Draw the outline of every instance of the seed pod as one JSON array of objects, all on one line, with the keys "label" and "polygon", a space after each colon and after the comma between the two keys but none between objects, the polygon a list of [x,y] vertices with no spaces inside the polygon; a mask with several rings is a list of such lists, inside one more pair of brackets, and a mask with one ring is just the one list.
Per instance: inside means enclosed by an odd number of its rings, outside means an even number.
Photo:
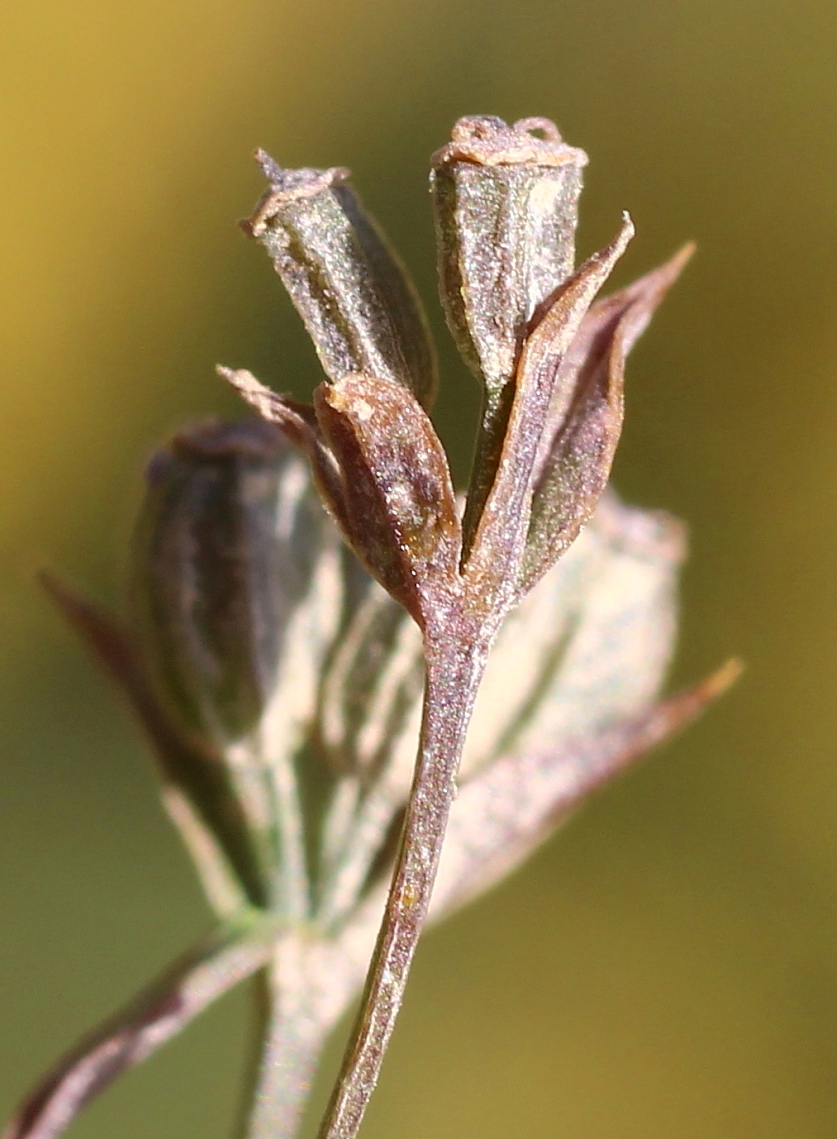
[{"label": "seed pod", "polygon": [[333,383],[350,373],[367,373],[408,387],[426,408],[431,405],[437,382],[435,355],[421,304],[406,271],[348,183],[349,171],[343,168],[290,170],[281,168],[262,150],[256,156],[271,186],[244,227],[265,246],[312,339],[327,376]]},{"label": "seed pod", "polygon": [[492,391],[511,379],[533,313],[573,271],[577,204],[581,188],[581,170],[588,160],[584,152],[564,144],[554,124],[544,119],[526,119],[507,127],[501,119],[485,116],[460,118],[453,130],[452,141],[434,155],[431,182],[436,213],[441,293],[450,328],[467,362]]},{"label": "seed pod", "polygon": [[[159,692],[186,728],[223,746],[245,735],[255,725],[268,699],[281,648],[285,611],[294,583],[289,582],[278,526],[282,468],[289,453],[280,431],[265,422],[254,420],[233,424],[206,424],[183,432],[153,458],[148,471],[149,490],[135,538],[132,595],[134,623],[145,663]],[[306,538],[300,526],[298,541]]]},{"label": "seed pod", "polygon": [[433,156],[431,182],[435,208],[441,297],[451,332],[464,359],[485,385],[483,419],[465,528],[470,533],[493,480],[511,400],[511,386],[522,348],[534,318],[573,271],[577,207],[587,155],[563,142],[554,124],[545,119],[524,119],[510,126],[497,117],[473,116],[460,119],[452,132],[452,141]]}]

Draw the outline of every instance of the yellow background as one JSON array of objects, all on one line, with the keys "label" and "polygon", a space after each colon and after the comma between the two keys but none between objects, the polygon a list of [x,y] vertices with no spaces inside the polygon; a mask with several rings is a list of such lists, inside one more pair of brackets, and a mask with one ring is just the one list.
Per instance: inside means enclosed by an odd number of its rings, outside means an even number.
[{"label": "yellow background", "polygon": [[[591,156],[580,241],[584,254],[610,237],[627,207],[639,229],[617,281],[642,273],[691,237],[700,252],[634,355],[617,485],[630,500],[675,510],[692,528],[677,682],[696,677],[735,652],[749,665],[741,685],[693,730],[600,797],[515,879],[426,940],[365,1134],[368,1139],[833,1139],[837,1132],[837,424],[837,10],[829,0],[462,0],[279,0],[5,1],[0,10],[0,261],[2,265],[0,449],[0,1115],[53,1057],[203,931],[209,919],[184,855],[157,805],[151,765],[116,704],[31,582],[44,563],[109,600],[117,599],[141,466],[158,439],[185,418],[240,410],[211,370],[220,359],[304,396],[318,378],[313,353],[263,253],[234,228],[261,191],[251,151],[263,144],[285,165],[350,164],[361,192],[413,269],[437,329],[447,383],[438,421],[463,473],[477,393],[452,351],[436,303],[426,160],[460,114],[549,115]],[[90,1109],[71,1133],[79,1139],[226,1139],[234,1116],[248,1030],[248,993],[237,993]]]}]

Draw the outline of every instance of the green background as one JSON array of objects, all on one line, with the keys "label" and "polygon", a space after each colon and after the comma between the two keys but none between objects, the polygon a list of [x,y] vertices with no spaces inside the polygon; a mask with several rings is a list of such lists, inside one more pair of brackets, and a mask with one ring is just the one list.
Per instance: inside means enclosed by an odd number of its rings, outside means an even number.
[{"label": "green background", "polygon": [[[735,653],[749,666],[742,683],[696,727],[598,799],[512,881],[426,939],[364,1136],[370,1139],[547,1139],[832,1139],[837,1133],[837,698],[836,376],[837,10],[828,0],[645,0],[512,0],[206,1],[5,0],[0,16],[0,212],[2,408],[0,415],[0,904],[0,1116],[53,1057],[206,929],[208,917],[185,856],[157,804],[151,766],[120,709],[31,582],[43,563],[115,601],[144,460],[159,438],[186,418],[240,410],[212,373],[215,361],[250,367],[278,387],[304,396],[318,379],[314,355],[263,253],[234,228],[261,192],[251,150],[263,144],[285,165],[350,164],[361,192],[411,266],[431,309],[447,379],[437,421],[463,475],[476,403],[475,386],[453,354],[436,303],[426,161],[460,114],[549,115],[591,156],[579,243],[584,254],[606,241],[628,207],[639,230],[616,283],[647,270],[689,237],[700,252],[631,359],[627,426],[615,478],[628,499],[673,510],[688,521],[693,538],[675,683],[695,678]],[[228,1136],[246,1049],[249,1006],[245,990],[226,1000],[89,1110],[70,1133],[79,1139]]]}]

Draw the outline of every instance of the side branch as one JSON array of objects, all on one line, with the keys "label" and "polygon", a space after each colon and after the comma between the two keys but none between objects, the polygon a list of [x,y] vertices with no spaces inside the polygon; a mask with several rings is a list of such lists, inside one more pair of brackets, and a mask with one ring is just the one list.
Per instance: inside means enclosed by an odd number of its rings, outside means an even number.
[{"label": "side branch", "polygon": [[83,1108],[123,1072],[136,1065],[180,1031],[211,1002],[266,964],[270,953],[270,939],[254,929],[247,931],[238,926],[221,928],[178,961],[127,1006],[86,1037],[54,1067],[24,1101],[2,1135],[2,1139],[53,1139],[64,1131]]}]

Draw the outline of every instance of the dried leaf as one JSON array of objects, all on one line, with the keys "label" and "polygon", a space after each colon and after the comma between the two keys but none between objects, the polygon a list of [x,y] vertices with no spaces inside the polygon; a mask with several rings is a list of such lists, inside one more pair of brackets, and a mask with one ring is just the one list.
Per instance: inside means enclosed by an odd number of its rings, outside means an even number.
[{"label": "dried leaf", "polygon": [[544,465],[542,479],[533,496],[525,554],[518,588],[521,596],[528,592],[572,544],[591,515],[607,484],[621,432],[624,410],[623,394],[625,352],[618,326],[608,354],[595,365],[582,371],[577,392],[568,411],[566,422],[556,439]]},{"label": "dried leaf", "polygon": [[369,376],[349,376],[333,385],[320,385],[315,394],[315,407],[323,435],[338,462],[343,482],[347,538],[371,574],[412,614],[418,623],[423,625],[432,606],[439,606],[455,587],[461,539],[459,521],[446,456],[429,419],[420,407],[400,385]]},{"label": "dried leaf", "polygon": [[694,253],[695,245],[689,242],[668,261],[623,289],[595,301],[585,316],[578,331],[561,363],[559,377],[556,383],[540,442],[538,459],[535,468],[535,484],[539,482],[545,461],[563,424],[577,388],[580,371],[603,357],[608,349],[616,326],[628,310],[632,310],[631,320],[624,323],[622,331],[624,354],[628,354],[644,331],[654,313]]},{"label": "dried leaf", "polygon": [[262,150],[256,156],[271,186],[244,227],[265,246],[312,339],[325,372],[335,382],[352,373],[365,372],[407,387],[425,407],[431,405],[437,382],[435,356],[421,304],[405,270],[377,226],[364,211],[348,180],[349,172],[342,167],[325,170],[281,168]]}]

